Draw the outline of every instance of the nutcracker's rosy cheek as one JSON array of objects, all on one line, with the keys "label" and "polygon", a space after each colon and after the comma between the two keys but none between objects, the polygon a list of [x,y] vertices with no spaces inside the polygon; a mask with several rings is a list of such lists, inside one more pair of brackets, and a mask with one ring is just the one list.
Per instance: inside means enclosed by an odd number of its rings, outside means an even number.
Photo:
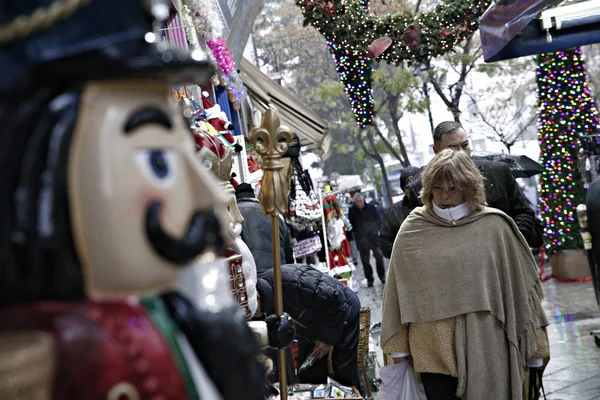
[{"label": "nutcracker's rosy cheek", "polygon": [[147,187],[140,190],[137,196],[136,207],[143,215],[145,215],[151,203],[158,201],[160,202],[162,206],[160,209],[159,215],[162,219],[164,218],[168,208],[168,202],[166,198],[163,193],[155,188],[149,188]]}]

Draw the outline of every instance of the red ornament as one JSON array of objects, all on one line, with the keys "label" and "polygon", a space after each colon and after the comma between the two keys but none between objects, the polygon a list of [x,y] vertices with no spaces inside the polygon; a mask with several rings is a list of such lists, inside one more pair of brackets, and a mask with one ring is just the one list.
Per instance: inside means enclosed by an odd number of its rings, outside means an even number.
[{"label": "red ornament", "polygon": [[419,46],[422,42],[421,32],[419,27],[415,25],[409,25],[405,30],[402,36],[402,43],[411,48],[415,48]]},{"label": "red ornament", "polygon": [[372,59],[376,58],[389,48],[392,43],[392,39],[388,37],[382,37],[377,39],[370,44],[368,48],[368,57]]},{"label": "red ornament", "polygon": [[335,14],[335,7],[333,2],[330,1],[326,3],[320,5],[316,8],[324,15],[330,18],[334,16]]}]

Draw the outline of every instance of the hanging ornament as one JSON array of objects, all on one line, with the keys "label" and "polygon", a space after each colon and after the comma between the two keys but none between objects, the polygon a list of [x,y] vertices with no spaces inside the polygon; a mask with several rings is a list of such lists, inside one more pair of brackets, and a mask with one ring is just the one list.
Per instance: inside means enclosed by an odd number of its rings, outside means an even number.
[{"label": "hanging ornament", "polygon": [[207,40],[207,45],[211,50],[219,68],[225,77],[226,76],[232,73],[235,69],[235,63],[233,57],[233,55],[226,45],[226,39],[222,38],[217,38],[213,40]]},{"label": "hanging ornament", "polygon": [[325,3],[318,6],[317,9],[325,16],[329,18],[333,17],[334,16],[336,12],[335,7],[333,2],[330,1]]},{"label": "hanging ornament", "polygon": [[305,12],[310,12],[311,10],[317,6],[317,2],[313,0],[309,0],[305,2],[304,9]]},{"label": "hanging ornament", "polygon": [[389,48],[392,43],[392,39],[388,37],[381,37],[373,42],[369,45],[368,50],[368,57],[372,59],[376,58]]},{"label": "hanging ornament", "polygon": [[415,25],[409,25],[404,31],[402,35],[402,40],[403,44],[407,46],[412,49],[413,49],[421,45],[422,41],[421,32],[419,27]]}]

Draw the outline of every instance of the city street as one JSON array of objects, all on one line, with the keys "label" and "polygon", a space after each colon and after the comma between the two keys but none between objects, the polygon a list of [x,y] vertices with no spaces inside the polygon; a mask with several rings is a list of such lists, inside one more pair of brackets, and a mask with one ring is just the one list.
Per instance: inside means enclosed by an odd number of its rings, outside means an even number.
[{"label": "city street", "polygon": [[[600,400],[600,349],[594,344],[594,337],[589,334],[592,329],[600,329],[600,312],[597,307],[591,283],[561,283],[552,279],[544,283],[546,297],[544,305],[550,324],[548,331],[551,349],[551,359],[544,376],[544,386],[548,400]],[[381,322],[381,307],[383,292],[383,285],[376,279],[374,287],[370,288],[361,285],[359,295],[362,305],[371,308],[371,326]],[[363,280],[362,266],[358,263],[356,274],[359,282]],[[383,366],[383,358],[380,348],[376,346],[378,362]],[[378,340],[379,329],[373,329],[373,337]]]}]

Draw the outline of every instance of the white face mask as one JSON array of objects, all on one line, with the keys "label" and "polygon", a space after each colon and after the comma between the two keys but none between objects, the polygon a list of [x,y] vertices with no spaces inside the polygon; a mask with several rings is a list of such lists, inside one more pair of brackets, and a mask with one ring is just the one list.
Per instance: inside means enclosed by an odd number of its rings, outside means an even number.
[{"label": "white face mask", "polygon": [[433,201],[433,210],[437,216],[448,221],[456,221],[461,219],[468,215],[471,212],[469,204],[466,201],[457,206],[443,209],[438,206]]}]

